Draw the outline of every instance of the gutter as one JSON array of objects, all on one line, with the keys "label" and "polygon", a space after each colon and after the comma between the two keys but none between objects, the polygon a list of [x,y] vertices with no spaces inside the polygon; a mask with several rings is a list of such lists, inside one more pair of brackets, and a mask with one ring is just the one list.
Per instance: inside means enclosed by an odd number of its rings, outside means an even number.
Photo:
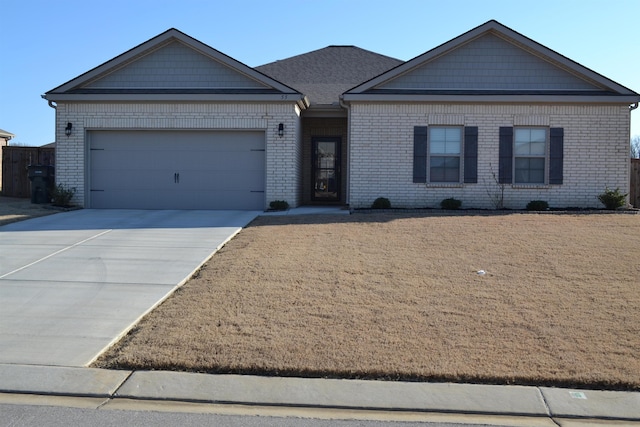
[{"label": "gutter", "polygon": [[42,95],[41,94],[41,98],[46,100],[48,101],[49,108],[50,107],[54,109],[57,109],[57,105],[54,104],[54,101],[48,100],[47,100],[46,95],[46,94]]}]

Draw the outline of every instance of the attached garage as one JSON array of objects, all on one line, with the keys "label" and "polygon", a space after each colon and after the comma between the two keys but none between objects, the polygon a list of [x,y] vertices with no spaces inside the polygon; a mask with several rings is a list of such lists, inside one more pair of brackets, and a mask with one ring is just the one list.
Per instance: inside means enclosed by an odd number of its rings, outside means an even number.
[{"label": "attached garage", "polygon": [[169,131],[124,130],[104,131],[88,131],[89,162],[88,167],[89,207],[95,208],[138,209],[218,209],[263,210],[265,205],[265,133],[258,131],[201,131],[191,130]]}]

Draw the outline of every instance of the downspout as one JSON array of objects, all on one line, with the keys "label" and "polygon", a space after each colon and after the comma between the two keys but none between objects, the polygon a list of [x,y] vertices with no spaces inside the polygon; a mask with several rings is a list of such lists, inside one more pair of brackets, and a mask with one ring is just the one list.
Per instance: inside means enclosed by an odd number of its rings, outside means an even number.
[{"label": "downspout", "polygon": [[[55,119],[56,124],[57,122],[57,104],[56,104],[51,100],[47,100],[48,102],[49,107],[54,108],[52,109],[56,110],[55,114],[56,116]],[[56,165],[58,164],[58,160],[57,158],[58,154],[58,150],[56,148],[54,151],[55,161]],[[55,132],[55,145],[57,148],[57,132]],[[41,95],[42,99],[47,99],[45,94]],[[59,183],[55,182],[56,186]],[[58,175],[53,175],[56,176]],[[57,177],[56,180],[57,181]]]},{"label": "downspout", "polygon": [[349,105],[344,102],[342,94],[339,98],[339,102],[340,106],[346,109],[347,113],[347,142],[348,146],[347,157],[347,164],[346,187],[346,192],[345,203],[350,207],[350,188],[351,166],[351,153],[352,149],[351,138],[351,110]]}]

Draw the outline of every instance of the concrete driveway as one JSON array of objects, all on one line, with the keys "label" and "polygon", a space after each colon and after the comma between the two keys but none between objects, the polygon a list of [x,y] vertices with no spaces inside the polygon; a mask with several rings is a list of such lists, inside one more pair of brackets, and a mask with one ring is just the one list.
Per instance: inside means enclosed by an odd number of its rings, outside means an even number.
[{"label": "concrete driveway", "polygon": [[47,216],[0,227],[0,363],[66,366],[86,366],[127,331],[144,315],[161,302],[188,279],[212,254],[260,213],[255,211],[173,211],[99,210],[87,209]]}]

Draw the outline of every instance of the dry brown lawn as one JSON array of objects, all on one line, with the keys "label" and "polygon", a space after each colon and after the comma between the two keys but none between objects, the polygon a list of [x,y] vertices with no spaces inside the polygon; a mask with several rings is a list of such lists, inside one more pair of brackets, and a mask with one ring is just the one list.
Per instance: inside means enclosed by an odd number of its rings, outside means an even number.
[{"label": "dry brown lawn", "polygon": [[259,217],[210,260],[197,275],[145,319],[94,365],[100,367],[138,369],[170,369],[206,372],[472,382],[485,383],[556,385],[627,389],[640,389],[640,215],[468,214],[356,214],[348,216]]},{"label": "dry brown lawn", "polygon": [[50,208],[49,205],[35,204],[31,203],[30,199],[8,197],[0,196],[0,226],[13,222],[15,222],[41,216],[48,215],[59,212]]}]

